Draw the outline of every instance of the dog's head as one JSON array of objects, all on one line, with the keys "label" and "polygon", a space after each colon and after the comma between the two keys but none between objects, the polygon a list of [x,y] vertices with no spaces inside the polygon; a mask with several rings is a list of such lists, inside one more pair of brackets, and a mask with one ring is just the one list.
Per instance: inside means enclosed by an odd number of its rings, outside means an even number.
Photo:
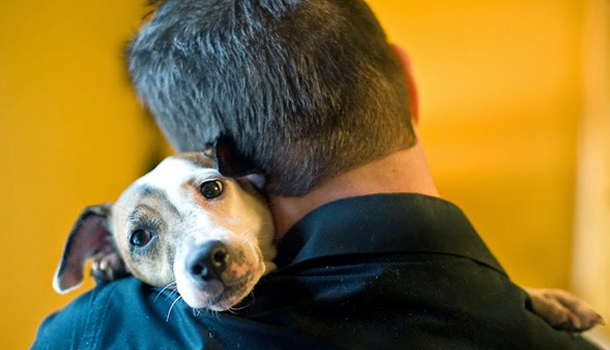
[{"label": "dog's head", "polygon": [[175,288],[190,307],[225,310],[242,300],[252,289],[262,275],[274,268],[273,224],[266,203],[257,191],[247,180],[223,177],[216,169],[214,161],[201,153],[188,153],[166,159],[152,171],[135,182],[122,194],[116,203],[90,207],[81,215],[69,237],[54,280],[54,288],[62,293],[78,286],[82,280],[84,265],[89,258],[93,257],[92,271],[97,280],[111,280],[129,272],[152,286]]}]

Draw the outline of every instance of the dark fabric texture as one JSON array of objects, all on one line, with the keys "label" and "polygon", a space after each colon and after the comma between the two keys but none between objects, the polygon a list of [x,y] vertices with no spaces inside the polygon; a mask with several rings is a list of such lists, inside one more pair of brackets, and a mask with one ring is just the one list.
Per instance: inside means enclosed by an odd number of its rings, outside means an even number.
[{"label": "dark fabric texture", "polygon": [[232,312],[216,313],[192,310],[173,293],[148,286],[131,277],[99,286],[82,295],[62,310],[48,317],[41,325],[33,349],[376,349],[597,349],[586,340],[555,330],[531,312],[531,304],[526,293],[512,283],[461,211],[451,203],[436,198],[414,194],[383,194],[344,199],[318,208],[293,227],[279,246],[278,271],[262,278],[251,296]]}]

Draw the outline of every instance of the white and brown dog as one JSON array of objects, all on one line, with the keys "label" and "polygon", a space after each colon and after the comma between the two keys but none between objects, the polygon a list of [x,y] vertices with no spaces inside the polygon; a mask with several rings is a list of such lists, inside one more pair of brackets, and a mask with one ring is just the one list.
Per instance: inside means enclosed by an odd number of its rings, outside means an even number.
[{"label": "white and brown dog", "polygon": [[[273,262],[275,255],[273,222],[264,199],[251,182],[252,178],[226,178],[216,168],[216,163],[208,153],[187,153],[165,159],[152,171],[135,182],[122,194],[116,203],[89,207],[81,215],[69,236],[53,284],[57,292],[64,293],[78,286],[82,281],[86,261],[93,257],[92,273],[97,281],[108,281],[130,274],[153,286],[176,289],[187,304],[196,309],[203,308],[218,311],[228,310],[248,295],[261,277],[276,268]],[[565,291],[555,290],[526,289],[531,298],[534,310],[551,325],[571,331],[582,331],[604,322],[602,318],[583,300]]]},{"label": "white and brown dog", "polygon": [[215,168],[213,159],[202,153],[190,153],[166,159],[152,171],[135,182],[122,194],[116,203],[89,207],[82,213],[69,236],[53,284],[57,292],[64,293],[81,284],[85,262],[93,257],[92,272],[97,281],[112,280],[127,274],[132,274],[151,286],[175,288],[189,306],[220,311],[229,309],[249,294],[262,275],[273,270],[275,266],[272,261],[275,256],[273,223],[265,202],[256,189],[247,180],[224,178]]}]

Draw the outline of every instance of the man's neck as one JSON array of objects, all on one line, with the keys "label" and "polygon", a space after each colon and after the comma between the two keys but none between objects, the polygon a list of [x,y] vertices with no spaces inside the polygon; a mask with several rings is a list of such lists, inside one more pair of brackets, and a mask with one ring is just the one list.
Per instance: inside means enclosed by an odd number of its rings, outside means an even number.
[{"label": "man's neck", "polygon": [[275,220],[276,232],[276,239],[282,238],[290,228],[311,211],[323,205],[340,199],[371,194],[386,193],[419,193],[438,197],[438,192],[431,177],[421,144],[419,143],[409,149],[397,152],[385,157],[330,179],[302,197],[288,197],[270,196],[270,207]]}]

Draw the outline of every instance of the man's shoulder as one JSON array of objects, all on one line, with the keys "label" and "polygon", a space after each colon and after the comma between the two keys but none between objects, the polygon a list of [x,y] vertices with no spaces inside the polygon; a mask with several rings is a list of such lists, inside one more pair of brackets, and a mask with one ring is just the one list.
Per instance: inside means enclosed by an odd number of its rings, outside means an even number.
[{"label": "man's shoulder", "polygon": [[79,349],[83,348],[92,349],[102,348],[100,334],[120,334],[126,325],[133,324],[133,322],[126,322],[128,318],[139,319],[141,315],[145,318],[155,313],[146,306],[152,289],[131,276],[109,283],[100,285],[80,295],[63,308],[47,317],[40,326],[32,349]]},{"label": "man's shoulder", "polygon": [[40,326],[37,337],[32,349],[36,350],[49,349],[85,349],[89,350],[100,349],[223,349],[247,348],[252,349],[336,349],[307,335],[284,327],[261,323],[230,313],[215,313],[191,308],[173,291],[154,288],[130,277],[99,286],[81,295],[60,311],[48,317]]}]

